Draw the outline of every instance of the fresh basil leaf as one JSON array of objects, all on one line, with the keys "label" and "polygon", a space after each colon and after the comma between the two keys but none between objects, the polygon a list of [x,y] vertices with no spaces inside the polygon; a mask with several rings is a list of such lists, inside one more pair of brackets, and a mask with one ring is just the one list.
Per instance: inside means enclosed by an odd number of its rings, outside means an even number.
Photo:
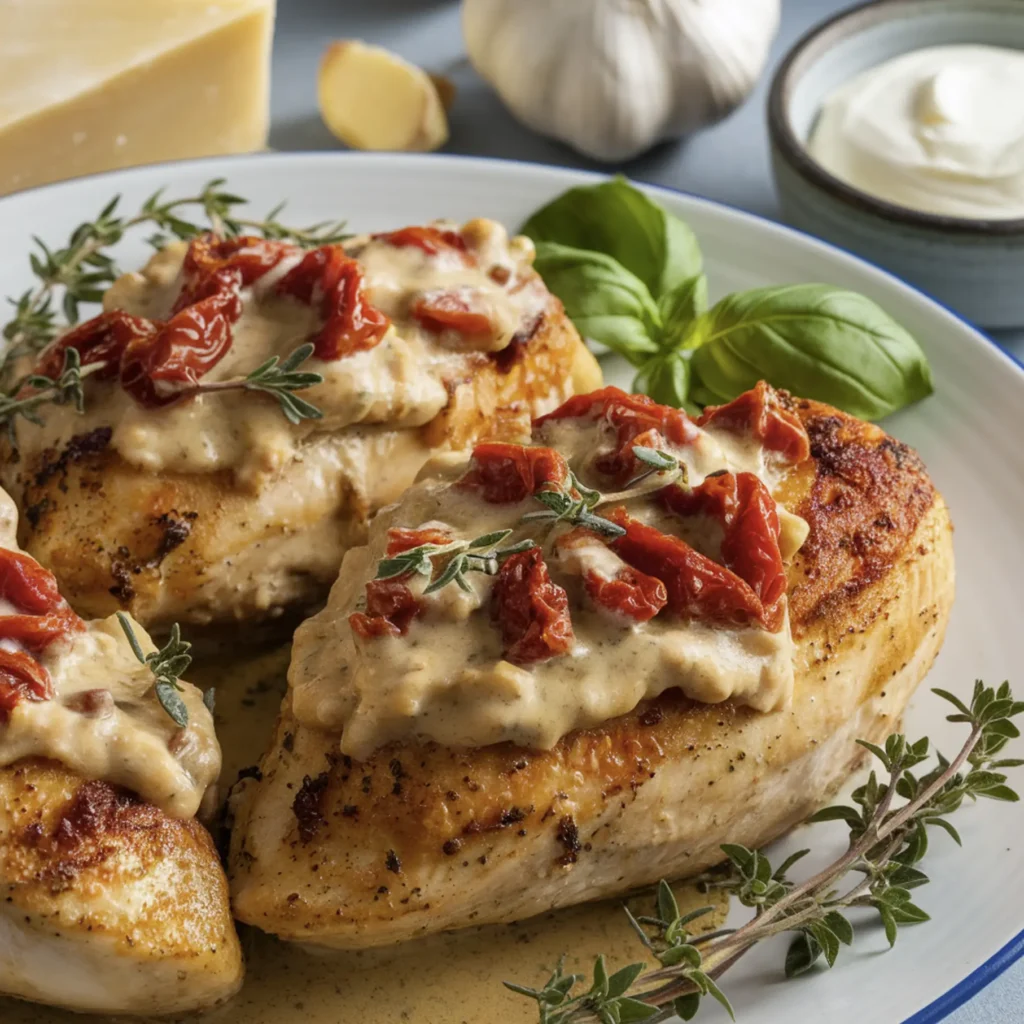
[{"label": "fresh basil leaf", "polygon": [[928,361],[912,336],[870,299],[855,293],[819,283],[755,289],[725,297],[693,324],[683,344],[694,348],[693,369],[701,384],[699,395],[722,403],[753,387],[760,378],[803,397],[824,401],[863,419],[878,419],[930,394],[933,389]]},{"label": "fresh basil leaf", "polygon": [[621,176],[595,185],[577,187],[569,190],[533,214],[520,230],[536,242],[553,242],[580,249],[596,251],[610,256],[641,280],[655,298],[665,295],[702,271],[702,257],[696,236],[685,222],[673,216]]},{"label": "fresh basil leaf", "polygon": [[648,395],[658,403],[678,408],[682,407],[689,396],[690,370],[689,360],[679,351],[668,351],[657,355],[646,361],[635,376],[632,386],[632,391]]},{"label": "fresh basil leaf", "polygon": [[658,310],[644,283],[608,255],[550,242],[540,242],[534,264],[549,289],[562,301],[567,313],[583,336],[601,343],[638,366],[658,351],[657,338],[660,327]]},{"label": "fresh basil leaf", "polygon": [[660,343],[662,349],[674,349],[681,346],[684,342],[687,331],[693,321],[708,309],[708,287],[706,275],[701,273],[684,281],[671,291],[662,296],[658,303],[659,311],[663,325]]}]

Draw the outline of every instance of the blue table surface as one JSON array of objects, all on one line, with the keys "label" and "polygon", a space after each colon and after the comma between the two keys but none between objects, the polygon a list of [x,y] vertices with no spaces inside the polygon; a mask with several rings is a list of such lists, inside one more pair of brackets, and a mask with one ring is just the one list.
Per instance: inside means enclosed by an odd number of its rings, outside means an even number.
[{"label": "blue table surface", "polygon": [[[784,0],[782,21],[765,77],[747,103],[727,120],[682,142],[662,145],[646,155],[614,168],[592,162],[557,142],[541,138],[518,123],[471,68],[465,56],[459,22],[459,4],[453,0],[280,0],[273,56],[271,147],[280,150],[320,150],[341,148],[321,123],[316,106],[316,70],[323,47],[330,38],[357,38],[384,45],[428,70],[445,73],[459,89],[450,117],[451,136],[445,152],[507,158],[592,169],[619,170],[637,179],[684,189],[776,220],[780,215],[770,175],[764,111],[767,86],[773,68],[788,49],[808,28],[849,4],[832,0]],[[1024,959],[948,1017],[949,1024],[1005,1024],[1024,1020]],[[1024,332],[1013,332],[997,339],[1018,356],[1024,359]],[[880,1024],[898,1024],[877,1017]]]}]

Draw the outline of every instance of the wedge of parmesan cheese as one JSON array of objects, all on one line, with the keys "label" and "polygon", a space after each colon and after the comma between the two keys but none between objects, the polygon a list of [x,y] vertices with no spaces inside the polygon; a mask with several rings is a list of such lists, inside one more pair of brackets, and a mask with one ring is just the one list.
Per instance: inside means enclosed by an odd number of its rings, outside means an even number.
[{"label": "wedge of parmesan cheese", "polygon": [[268,123],[269,59],[275,0],[0,0],[0,195],[73,176],[164,160],[251,151],[265,146]]}]

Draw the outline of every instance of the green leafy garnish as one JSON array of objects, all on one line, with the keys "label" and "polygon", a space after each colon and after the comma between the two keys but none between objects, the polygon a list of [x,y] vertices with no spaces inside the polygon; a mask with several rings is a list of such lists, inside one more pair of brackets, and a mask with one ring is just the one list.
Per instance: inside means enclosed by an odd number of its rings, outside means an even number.
[{"label": "green leafy garnish", "polygon": [[[189,720],[188,709],[180,695],[185,691],[179,680],[192,662],[190,652],[191,644],[181,639],[180,628],[176,622],[172,625],[169,638],[164,647],[148,654],[144,653],[127,615],[117,611],[117,618],[137,660],[148,667],[154,676],[154,689],[157,699],[170,718],[181,728],[187,727]],[[212,711],[212,695],[208,707]]]},{"label": "green leafy garnish", "polygon": [[592,512],[604,497],[601,492],[585,487],[570,470],[569,479],[565,484],[548,483],[532,497],[545,506],[545,510],[528,513],[522,517],[524,522],[541,521],[560,522],[591,529],[599,533],[612,538],[623,536],[626,531],[620,526]]},{"label": "green leafy garnish", "polygon": [[[427,594],[437,591],[454,582],[464,591],[471,591],[472,587],[466,578],[468,572],[477,572],[492,576],[497,574],[501,565],[507,558],[537,546],[535,541],[527,539],[505,547],[498,546],[512,534],[512,529],[504,529],[487,534],[470,541],[456,541],[446,544],[424,544],[381,560],[375,579],[390,579],[424,574],[431,581],[422,593]],[[440,557],[448,559],[434,579],[435,565],[433,559]]]},{"label": "green leafy garnish", "polygon": [[632,387],[665,404],[682,407],[728,402],[763,379],[775,386],[828,403],[862,418],[880,418],[932,393],[929,363],[913,337],[873,302],[855,293],[821,283],[755,289],[727,296],[708,311],[708,290],[696,239],[686,226],[620,177],[598,185],[571,189],[534,214],[521,228],[537,243],[536,268],[583,335],[627,359],[637,370]]},{"label": "green leafy garnish", "polygon": [[[162,189],[149,197],[135,214],[119,216],[120,196],[115,196],[92,221],[84,222],[74,229],[65,245],[54,249],[36,237],[37,252],[30,254],[30,266],[39,283],[16,298],[8,298],[15,312],[2,331],[6,343],[0,356],[0,376],[8,386],[11,382],[11,364],[20,357],[38,353],[64,329],[79,322],[80,304],[100,302],[105,289],[121,272],[107,250],[121,241],[129,230],[146,225],[157,229],[146,241],[155,248],[162,248],[174,239],[187,240],[211,230],[225,238],[251,232],[272,239],[286,240],[307,248],[338,242],[346,237],[342,223],[323,222],[304,228],[290,228],[277,219],[284,205],[278,205],[263,220],[240,217],[237,209],[248,201],[223,189],[224,179],[218,178],[207,183],[196,195],[164,201]],[[190,208],[198,208],[204,217],[200,222],[184,218],[184,212]]]},{"label": "green leafy garnish", "polygon": [[[895,733],[882,745],[858,741],[880,761],[884,774],[874,772],[852,795],[852,804],[824,808],[809,821],[842,821],[848,826],[848,849],[834,862],[801,883],[789,878],[789,870],[810,851],[800,850],[774,869],[766,854],[735,844],[722,845],[727,869],[704,876],[704,888],[724,891],[755,913],[741,928],[694,933],[689,926],[711,911],[708,907],[681,915],[669,885],[661,881],[653,916],[627,917],[644,948],[660,965],[651,971],[645,962],[630,964],[609,976],[603,955],[596,958],[591,985],[583,990],[584,976],[564,974],[561,962],[540,990],[506,982],[507,988],[537,1002],[541,1024],[592,1024],[641,1020],[656,1024],[676,1015],[687,1021],[694,1017],[708,994],[734,1014],[716,981],[759,942],[786,931],[793,936],[783,965],[788,978],[803,974],[819,964],[833,967],[843,947],[852,945],[855,933],[846,912],[859,908],[876,912],[891,948],[902,926],[929,921],[929,914],[913,902],[912,892],[930,880],[918,866],[928,849],[930,827],[939,827],[960,845],[960,835],[947,818],[969,799],[1018,800],[1017,793],[1006,784],[1005,769],[1024,765],[1024,759],[1000,757],[1007,742],[1021,733],[1010,719],[1024,713],[1024,702],[1014,701],[1008,682],[995,689],[978,681],[969,704],[944,690],[933,690],[957,709],[948,719],[971,727],[966,742],[951,762],[936,751],[934,766],[922,775],[914,771],[931,756],[929,739],[911,742]],[[842,886],[851,873],[860,877]]]},{"label": "green leafy garnish", "polygon": [[[7,426],[12,448],[16,447],[15,418],[20,416],[36,425],[43,425],[38,411],[41,406],[72,404],[79,413],[83,412],[84,406],[83,378],[102,368],[100,364],[94,364],[82,369],[78,351],[69,347],[64,353],[64,364],[61,372],[56,379],[37,374],[28,375],[6,394],[0,394],[0,423]],[[27,393],[22,393],[25,388],[32,389]]]},{"label": "green leafy garnish", "polygon": [[182,395],[213,393],[235,390],[257,391],[269,394],[277,400],[285,416],[291,423],[296,424],[306,419],[319,420],[324,416],[318,407],[296,395],[296,391],[306,389],[323,382],[323,376],[315,372],[301,372],[296,369],[313,354],[314,346],[310,343],[305,343],[297,348],[281,363],[278,356],[273,356],[247,375],[223,381],[201,382],[183,391]]},{"label": "green leafy garnish", "polygon": [[620,176],[596,185],[570,189],[536,212],[526,221],[521,230],[537,243],[550,242],[606,255],[641,281],[655,301],[702,272],[702,256],[696,236],[687,224],[667,211]]}]

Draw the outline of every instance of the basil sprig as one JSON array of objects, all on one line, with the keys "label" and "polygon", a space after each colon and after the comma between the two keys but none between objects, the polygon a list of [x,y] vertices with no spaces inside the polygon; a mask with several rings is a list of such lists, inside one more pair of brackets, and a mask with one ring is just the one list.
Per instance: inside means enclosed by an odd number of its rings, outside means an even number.
[{"label": "basil sprig", "polygon": [[687,226],[620,177],[597,185],[571,189],[535,213],[521,229],[537,243],[536,268],[585,338],[601,344],[627,359],[638,370],[632,386],[662,403],[685,407],[730,401],[763,378],[773,385],[835,406],[861,418],[878,419],[932,393],[932,379],[926,357],[911,335],[872,301],[856,293],[824,284],[799,284],[755,289],[726,296],[708,310],[708,287],[696,238]]}]

